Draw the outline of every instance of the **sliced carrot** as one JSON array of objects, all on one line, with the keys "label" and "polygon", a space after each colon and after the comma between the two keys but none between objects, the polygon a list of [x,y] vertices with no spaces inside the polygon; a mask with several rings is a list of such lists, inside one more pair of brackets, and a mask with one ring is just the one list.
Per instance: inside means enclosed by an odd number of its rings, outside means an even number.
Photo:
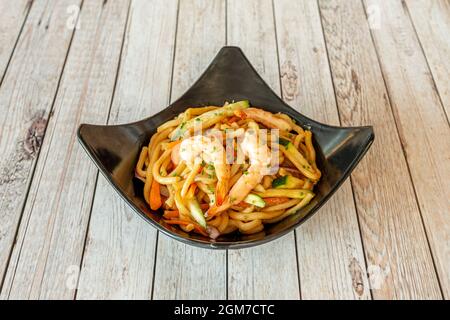
[{"label": "sliced carrot", "polygon": [[160,184],[155,180],[153,180],[150,192],[149,203],[150,201],[150,207],[152,210],[156,210],[160,208],[162,205],[162,201],[160,191]]},{"label": "sliced carrot", "polygon": [[[164,218],[168,219],[179,218],[179,210],[165,210],[163,216]],[[200,208],[203,210],[205,210],[209,208],[209,204],[203,203],[205,204],[200,204]]]},{"label": "sliced carrot", "polygon": [[169,219],[175,218],[179,218],[179,211],[177,210],[165,210],[163,216],[164,218]]},{"label": "sliced carrot", "polygon": [[243,201],[241,201],[241,202],[236,205],[243,208],[246,208],[250,206],[251,205]]},{"label": "sliced carrot", "polygon": [[164,220],[164,222],[171,225],[174,224],[183,225],[194,224],[193,222],[189,221],[182,220],[176,219],[172,219],[170,220]]},{"label": "sliced carrot", "polygon": [[167,224],[174,225],[172,224],[181,225],[187,225],[191,224],[194,226],[194,230],[201,234],[205,236],[209,236],[208,235],[201,226],[197,224],[190,221],[178,220],[164,220]]},{"label": "sliced carrot", "polygon": [[227,123],[231,125],[233,122],[236,122],[240,120],[240,118],[236,116],[233,116],[227,120]]},{"label": "sliced carrot", "polygon": [[204,236],[209,237],[209,234],[206,232],[204,230],[201,226],[194,224],[194,230],[200,234]]},{"label": "sliced carrot", "polygon": [[264,198],[264,202],[265,202],[267,206],[276,205],[284,203],[290,200],[289,199],[288,197],[267,197],[269,198]]}]

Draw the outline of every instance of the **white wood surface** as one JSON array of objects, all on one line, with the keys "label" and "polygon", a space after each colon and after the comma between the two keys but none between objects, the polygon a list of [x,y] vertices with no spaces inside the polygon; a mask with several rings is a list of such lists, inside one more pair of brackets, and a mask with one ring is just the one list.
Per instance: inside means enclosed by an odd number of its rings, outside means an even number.
[{"label": "white wood surface", "polygon": [[[108,114],[115,78],[110,72],[117,69],[129,1],[110,1],[104,4],[102,0],[84,2],[80,17],[82,25],[75,34],[54,107],[54,115],[50,120],[46,136],[37,165],[35,175],[24,211],[21,227],[8,271],[8,278],[14,280],[2,289],[8,292],[8,298],[47,298],[72,299],[76,290],[72,285],[74,268],[79,267],[83,251],[86,229],[90,211],[97,170],[87,157],[76,139],[76,129],[81,122],[91,122],[104,123]],[[63,13],[67,8],[62,6]]]},{"label": "white wood surface", "polygon": [[[447,0],[317,0],[245,0],[113,0],[0,0],[0,207],[0,298],[113,299],[226,299],[378,299],[449,298],[450,292],[449,140],[450,72],[450,6]],[[155,113],[179,97],[201,74],[222,46],[239,45],[260,74],[283,99],[302,113],[321,122],[337,125],[375,125],[376,141],[350,179],[317,214],[293,233],[260,247],[226,252],[201,249],[182,244],[161,234],[138,217],[117,195],[98,172],[76,140],[76,129],[81,122],[117,124],[137,120]],[[80,28],[73,30],[74,14],[81,5]]]},{"label": "white wood surface", "polygon": [[[351,187],[348,180],[319,213],[297,230],[298,261],[300,273],[300,285],[303,299],[367,299],[371,297],[367,279],[367,274]],[[280,59],[282,87],[285,101],[302,113],[318,121],[339,126],[339,121],[331,77],[317,3],[309,0],[293,1],[275,1],[275,16],[277,23],[278,44]],[[290,32],[293,30],[301,30],[301,32]]]},{"label": "white wood surface", "polygon": [[[96,189],[77,295],[77,299],[150,299],[152,292],[153,271],[157,236],[157,231],[142,219],[118,197],[106,180],[100,174]],[[132,1],[119,74],[109,121],[112,124],[124,123],[138,120],[155,113],[168,105],[171,81],[171,73],[166,71],[172,69],[172,59],[168,58],[173,56],[174,41],[166,41],[175,37],[177,8],[178,0],[161,0],[155,1],[139,0]],[[163,22],[158,18],[165,16]]]},{"label": "white wood surface", "polygon": [[0,3],[0,85],[9,62],[21,31],[22,27],[31,7],[32,2],[28,0],[17,0],[12,2],[9,0],[1,0]]},{"label": "white wood surface", "polygon": [[[228,299],[298,299],[300,295],[294,233],[292,232],[277,241],[250,249],[232,250],[228,251]],[[280,94],[280,85],[277,58],[277,50],[272,2],[268,0],[260,1],[252,0],[246,1],[232,0],[227,2],[227,44],[240,46],[252,64],[274,91]]]},{"label": "white wood surface", "polygon": [[[341,121],[344,126],[372,124],[377,138],[371,149],[353,173],[352,178],[358,214],[360,219],[362,235],[368,265],[374,265],[387,277],[381,283],[372,283],[374,299],[442,298],[420,213],[404,156],[383,78],[362,3],[356,0],[350,1],[319,1]],[[347,24],[351,20],[357,27]]]},{"label": "white wood surface", "polygon": [[[227,294],[226,279],[226,251],[221,251],[202,249],[180,243],[164,235],[160,234],[158,238],[153,294],[153,299],[225,299]],[[225,1],[193,0],[182,0],[180,4],[178,21],[171,100],[173,101],[189,88],[205,69],[221,47],[225,44]]]},{"label": "white wood surface", "polygon": [[435,0],[431,1],[423,0],[406,0],[407,8],[416,32],[420,40],[421,46],[426,56],[432,75],[429,75],[430,81],[434,81],[435,83],[448,117],[450,116],[450,45],[450,4],[448,0]]},{"label": "white wood surface", "polygon": [[[450,172],[450,161],[442,161],[442,159],[450,159],[450,130],[445,113],[437,93],[434,89],[427,64],[407,12],[402,5],[401,0],[391,1],[388,6],[386,2],[375,0],[367,0],[366,7],[379,6],[384,18],[380,28],[372,31],[386,82],[389,96],[395,115],[396,122],[411,173],[425,226],[437,269],[444,288],[450,289],[450,276],[447,271],[450,266],[450,221],[447,217],[449,212],[450,186],[447,178],[441,173]],[[450,291],[446,290],[446,298],[450,298]]]},{"label": "white wood surface", "polygon": [[[66,7],[80,2],[76,0],[53,1],[37,0],[33,4],[0,88],[0,222],[0,278],[3,278],[7,268],[11,249],[14,244],[16,232],[21,218],[24,203],[27,198],[27,191],[31,181],[35,164],[42,142],[53,101],[64,64],[73,31],[65,27],[66,23]],[[24,229],[26,224],[21,224]]]}]

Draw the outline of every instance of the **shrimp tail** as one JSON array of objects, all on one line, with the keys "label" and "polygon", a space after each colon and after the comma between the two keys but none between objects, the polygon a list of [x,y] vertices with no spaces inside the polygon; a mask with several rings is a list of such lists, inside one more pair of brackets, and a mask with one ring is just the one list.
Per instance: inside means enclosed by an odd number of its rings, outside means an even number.
[{"label": "shrimp tail", "polygon": [[216,188],[215,195],[216,201],[216,205],[220,206],[221,205],[223,204],[226,196],[228,192],[228,181],[226,180],[219,180],[217,185]]}]

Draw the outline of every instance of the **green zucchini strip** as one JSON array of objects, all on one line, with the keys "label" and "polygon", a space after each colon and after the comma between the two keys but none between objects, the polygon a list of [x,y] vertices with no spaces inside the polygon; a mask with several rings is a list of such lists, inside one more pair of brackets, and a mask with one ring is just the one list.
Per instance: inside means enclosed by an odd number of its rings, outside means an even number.
[{"label": "green zucchini strip", "polygon": [[263,198],[274,197],[286,197],[291,198],[302,199],[306,197],[308,195],[313,195],[314,197],[314,193],[309,190],[303,189],[268,189],[264,192],[260,192],[256,193],[255,194]]}]

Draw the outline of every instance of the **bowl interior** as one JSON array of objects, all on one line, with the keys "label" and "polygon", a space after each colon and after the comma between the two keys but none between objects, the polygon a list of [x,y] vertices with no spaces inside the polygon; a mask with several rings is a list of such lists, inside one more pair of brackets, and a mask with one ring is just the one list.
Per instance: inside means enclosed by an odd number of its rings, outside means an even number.
[{"label": "bowl interior", "polygon": [[[133,123],[113,126],[81,125],[78,132],[80,142],[102,173],[115,189],[138,214],[161,231],[176,239],[186,243],[209,248],[238,248],[260,244],[269,241],[285,234],[302,223],[323,205],[349,175],[373,142],[374,136],[372,127],[343,128],[324,125],[302,115],[282,101],[267,85],[251,65],[238,47],[223,47],[201,77],[184,95],[164,110],[146,119]],[[283,112],[295,119],[297,123],[313,132],[314,143],[317,153],[317,163],[322,173],[322,178],[315,188],[316,197],[304,208],[276,224],[266,225],[264,231],[253,235],[243,235],[236,232],[213,240],[199,235],[185,233],[181,229],[164,224],[161,220],[161,213],[152,211],[143,199],[143,183],[134,177],[134,169],[141,147],[146,145],[160,124],[171,119],[189,107],[211,104],[220,105],[227,101],[248,99],[251,104],[272,112]]]}]

